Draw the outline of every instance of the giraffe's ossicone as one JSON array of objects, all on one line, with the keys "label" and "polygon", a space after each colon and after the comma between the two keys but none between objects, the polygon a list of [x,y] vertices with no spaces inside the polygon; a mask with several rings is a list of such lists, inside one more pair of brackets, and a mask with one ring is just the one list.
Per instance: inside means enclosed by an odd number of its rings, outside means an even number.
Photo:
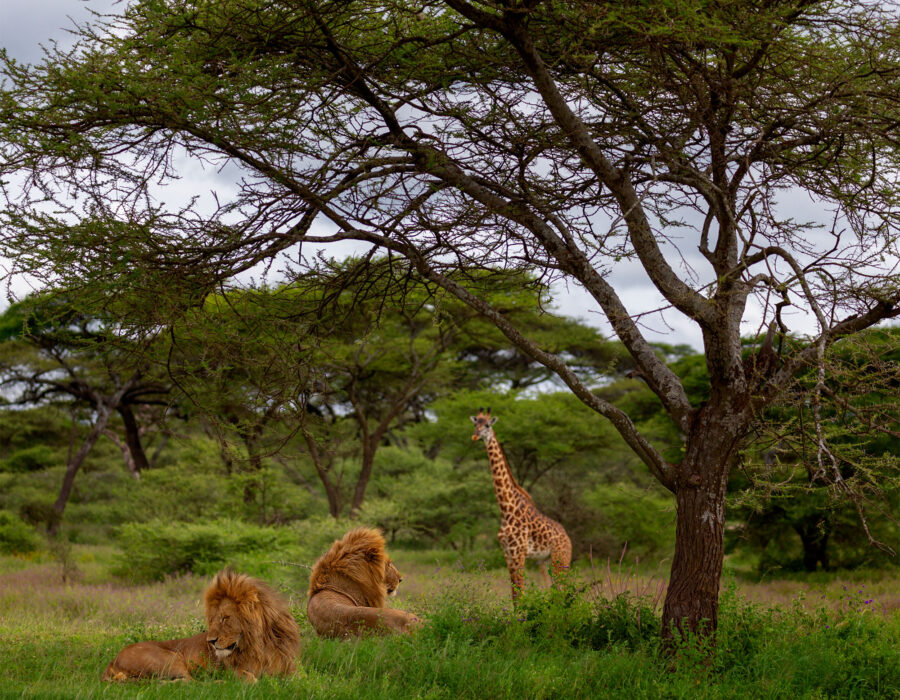
[{"label": "giraffe's ossicone", "polygon": [[570,566],[572,552],[571,541],[562,525],[540,512],[527,492],[514,478],[492,427],[497,419],[491,416],[489,407],[471,418],[475,426],[472,441],[483,440],[488,454],[495,492],[501,515],[501,526],[497,536],[504,553],[511,581],[513,598],[517,598],[523,589],[525,562],[527,558],[538,560],[545,583],[550,584],[548,569],[552,564],[555,575]]}]

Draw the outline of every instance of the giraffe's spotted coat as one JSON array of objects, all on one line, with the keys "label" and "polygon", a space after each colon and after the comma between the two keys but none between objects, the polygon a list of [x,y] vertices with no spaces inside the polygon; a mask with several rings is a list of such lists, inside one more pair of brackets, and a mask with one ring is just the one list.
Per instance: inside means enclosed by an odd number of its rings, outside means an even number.
[{"label": "giraffe's spotted coat", "polygon": [[501,514],[501,526],[497,537],[504,552],[510,576],[514,598],[518,597],[524,585],[525,558],[531,558],[539,561],[545,582],[549,583],[548,567],[551,563],[556,574],[567,567],[571,561],[571,542],[563,526],[540,512],[527,492],[515,480],[492,428],[497,419],[490,416],[489,409],[471,417],[475,427],[472,440],[484,440],[488,456],[496,495]]}]

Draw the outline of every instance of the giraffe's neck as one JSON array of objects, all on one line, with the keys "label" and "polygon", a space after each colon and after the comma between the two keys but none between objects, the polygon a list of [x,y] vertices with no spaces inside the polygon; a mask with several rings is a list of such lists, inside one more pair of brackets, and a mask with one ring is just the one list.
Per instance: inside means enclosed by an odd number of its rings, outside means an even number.
[{"label": "giraffe's neck", "polygon": [[519,493],[523,491],[514,478],[498,441],[492,431],[486,440],[485,444],[492,474],[496,497],[502,514],[516,510],[519,505]]}]

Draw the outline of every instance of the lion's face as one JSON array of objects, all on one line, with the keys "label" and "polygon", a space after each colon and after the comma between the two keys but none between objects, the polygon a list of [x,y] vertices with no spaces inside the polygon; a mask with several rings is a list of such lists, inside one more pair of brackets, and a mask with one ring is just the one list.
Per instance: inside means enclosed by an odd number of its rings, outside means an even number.
[{"label": "lion's face", "polygon": [[243,627],[239,609],[235,602],[228,598],[223,598],[215,609],[209,611],[207,641],[212,646],[216,657],[221,660],[226,658],[241,648],[243,639]]},{"label": "lion's face", "polygon": [[388,596],[394,596],[396,593],[400,583],[402,582],[403,578],[392,561],[388,560],[385,571],[385,583],[386,591]]}]

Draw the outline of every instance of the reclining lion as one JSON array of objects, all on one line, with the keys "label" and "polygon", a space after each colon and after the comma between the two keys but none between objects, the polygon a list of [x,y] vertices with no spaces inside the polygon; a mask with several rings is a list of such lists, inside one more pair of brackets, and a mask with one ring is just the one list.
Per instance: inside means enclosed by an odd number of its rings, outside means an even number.
[{"label": "reclining lion", "polygon": [[106,681],[118,681],[136,678],[154,677],[164,679],[190,680],[192,671],[199,668],[224,667],[251,682],[258,676],[266,674],[289,674],[294,671],[300,640],[298,626],[285,601],[260,581],[226,568],[216,576],[204,593],[205,612],[208,630],[188,638],[165,641],[146,641],[126,646],[107,667],[100,678]]},{"label": "reclining lion", "polygon": [[327,552],[315,563],[311,574],[307,612],[309,621],[320,636],[331,637],[349,637],[372,633],[381,634],[408,633],[421,624],[421,620],[414,614],[385,607],[386,598],[394,594],[402,578],[387,555],[384,538],[377,529],[359,528],[346,533],[342,539],[335,541]]}]

